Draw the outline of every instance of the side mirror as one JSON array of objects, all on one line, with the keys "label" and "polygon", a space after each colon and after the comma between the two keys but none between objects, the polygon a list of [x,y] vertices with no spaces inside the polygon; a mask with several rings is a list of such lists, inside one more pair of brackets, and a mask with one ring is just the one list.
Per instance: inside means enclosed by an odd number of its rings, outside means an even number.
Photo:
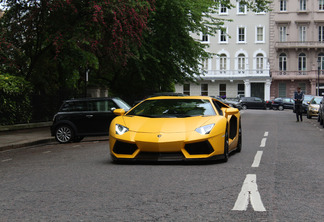
[{"label": "side mirror", "polygon": [[225,111],[225,116],[227,117],[229,115],[234,115],[238,113],[240,111],[236,108],[227,108]]},{"label": "side mirror", "polygon": [[125,110],[123,109],[116,109],[112,112],[116,115],[121,116],[125,114]]}]

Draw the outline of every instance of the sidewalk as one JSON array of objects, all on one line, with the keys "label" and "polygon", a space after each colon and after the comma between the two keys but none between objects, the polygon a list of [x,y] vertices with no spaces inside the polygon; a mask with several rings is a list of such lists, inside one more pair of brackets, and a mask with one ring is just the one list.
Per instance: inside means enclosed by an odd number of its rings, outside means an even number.
[{"label": "sidewalk", "polygon": [[35,145],[48,142],[55,141],[55,138],[50,135],[50,123],[43,123],[39,124],[26,124],[10,126],[9,128],[1,126],[0,131],[0,151],[18,148]]}]

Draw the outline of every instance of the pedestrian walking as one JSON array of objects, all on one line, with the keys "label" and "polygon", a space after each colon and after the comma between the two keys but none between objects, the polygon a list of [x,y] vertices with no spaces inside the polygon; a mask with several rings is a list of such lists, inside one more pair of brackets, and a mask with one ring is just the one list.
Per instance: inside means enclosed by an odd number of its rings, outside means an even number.
[{"label": "pedestrian walking", "polygon": [[302,104],[304,99],[304,94],[300,87],[297,87],[297,91],[294,93],[295,109],[296,114],[297,122],[302,121],[303,121],[302,116],[303,112],[303,108]]}]

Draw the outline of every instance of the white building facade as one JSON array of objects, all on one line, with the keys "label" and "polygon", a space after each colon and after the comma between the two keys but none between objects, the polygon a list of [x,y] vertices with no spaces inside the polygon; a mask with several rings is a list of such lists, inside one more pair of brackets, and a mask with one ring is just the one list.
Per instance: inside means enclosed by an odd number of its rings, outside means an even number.
[{"label": "white building facade", "polygon": [[236,97],[239,95],[248,96],[256,96],[266,100],[270,100],[270,90],[271,82],[268,59],[269,53],[269,13],[258,13],[247,11],[247,7],[241,5],[234,0],[231,2],[238,7],[229,10],[225,7],[220,7],[218,17],[226,19],[232,19],[232,22],[225,22],[224,27],[224,31],[218,31],[215,36],[201,35],[197,37],[204,43],[209,44],[208,51],[217,54],[203,63],[202,72],[202,80],[196,83],[189,83],[182,85],[176,85],[176,92],[191,95],[222,96],[223,97]]}]

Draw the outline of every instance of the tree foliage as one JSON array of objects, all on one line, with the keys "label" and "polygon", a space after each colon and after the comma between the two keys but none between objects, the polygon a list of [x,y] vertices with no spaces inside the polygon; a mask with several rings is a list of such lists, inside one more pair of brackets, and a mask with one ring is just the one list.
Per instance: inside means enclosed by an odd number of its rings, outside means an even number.
[{"label": "tree foliage", "polygon": [[31,91],[31,86],[24,78],[20,77],[13,76],[8,74],[1,74],[0,77],[0,125],[6,125],[18,123],[25,123],[30,121],[32,113],[31,105],[29,95]]}]

